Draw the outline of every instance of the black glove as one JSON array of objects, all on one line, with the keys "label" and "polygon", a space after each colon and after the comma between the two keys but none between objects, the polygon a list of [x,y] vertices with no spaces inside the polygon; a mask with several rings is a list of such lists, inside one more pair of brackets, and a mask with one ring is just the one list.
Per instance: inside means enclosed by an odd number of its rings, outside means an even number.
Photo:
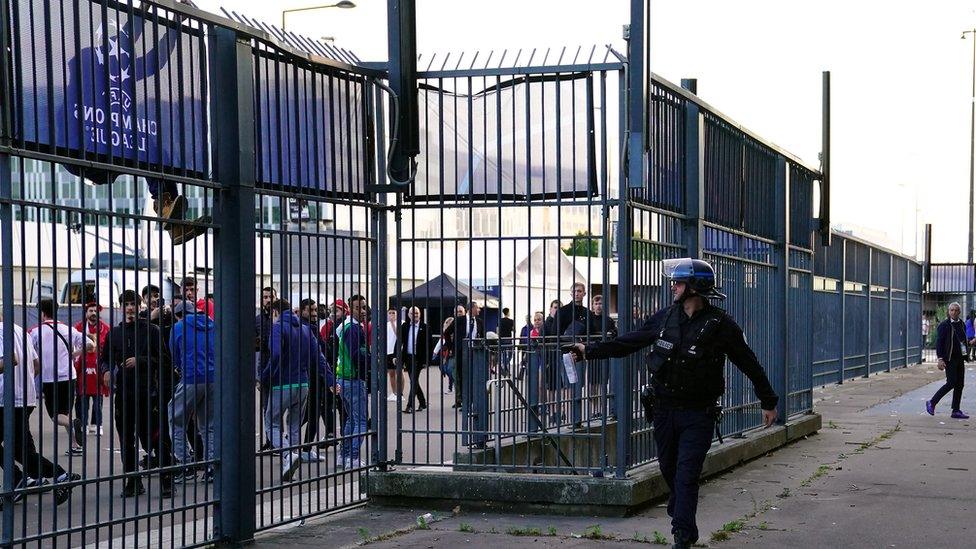
[{"label": "black glove", "polygon": [[583,353],[577,348],[576,349],[575,344],[562,345],[561,350],[563,354],[569,353],[573,354],[575,361],[583,361],[584,359]]}]

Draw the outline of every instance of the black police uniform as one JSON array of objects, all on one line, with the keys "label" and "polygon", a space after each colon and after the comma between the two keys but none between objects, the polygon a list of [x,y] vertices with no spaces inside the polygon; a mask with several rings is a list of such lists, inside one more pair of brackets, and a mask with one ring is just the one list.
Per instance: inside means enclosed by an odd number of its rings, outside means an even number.
[{"label": "black police uniform", "polygon": [[586,346],[586,359],[620,358],[632,354],[653,344],[647,358],[654,374],[652,381],[656,402],[653,413],[654,434],[660,468],[671,492],[668,507],[675,539],[689,544],[697,541],[699,535],[695,519],[698,496],[698,479],[715,430],[717,403],[724,391],[724,366],[726,356],[749,378],[764,410],[775,409],[778,399],[763,369],[753,352],[746,343],[742,330],[723,309],[708,304],[689,318],[685,313],[682,304],[673,304],[654,315],[638,330],[622,335],[611,341],[594,343]]}]

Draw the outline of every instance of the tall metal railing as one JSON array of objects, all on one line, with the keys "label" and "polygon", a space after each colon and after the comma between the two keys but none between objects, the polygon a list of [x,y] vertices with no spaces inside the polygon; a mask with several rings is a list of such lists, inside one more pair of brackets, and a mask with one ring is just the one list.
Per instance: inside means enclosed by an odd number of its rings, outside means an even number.
[{"label": "tall metal railing", "polygon": [[[1,3],[0,281],[3,318],[2,544],[196,545],[247,540],[259,531],[363,503],[370,470],[415,466],[623,477],[656,455],[636,397],[649,376],[639,357],[574,365],[564,362],[560,347],[571,341],[596,341],[636,327],[670,301],[660,260],[693,255],[713,262],[727,302],[780,394],[783,418],[811,410],[813,386],[916,362],[919,350],[907,333],[920,312],[921,270],[915,261],[840,234],[828,249],[813,241],[815,168],[755,135],[687,91],[653,75],[645,95],[631,93],[636,79],[627,57],[605,47],[420,57],[420,151],[417,178],[399,194],[384,188],[391,102],[384,67],[230,11],[226,19],[170,2],[8,0]],[[729,364],[723,433],[740,434],[759,424],[758,403],[747,380]],[[635,96],[649,115],[645,150],[635,135]],[[34,355],[41,375],[33,388]]]}]

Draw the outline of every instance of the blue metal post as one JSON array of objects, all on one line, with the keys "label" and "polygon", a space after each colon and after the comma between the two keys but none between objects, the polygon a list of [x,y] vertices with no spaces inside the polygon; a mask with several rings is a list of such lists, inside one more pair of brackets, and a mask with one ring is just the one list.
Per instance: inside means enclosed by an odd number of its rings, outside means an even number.
[{"label": "blue metal post", "polygon": [[846,312],[846,292],[847,270],[847,239],[840,239],[841,253],[841,278],[840,285],[841,293],[840,297],[841,303],[840,320],[838,324],[840,328],[840,339],[841,343],[839,363],[838,384],[843,384],[845,379],[846,337],[847,333]]},{"label": "blue metal post", "polygon": [[784,157],[778,155],[776,163],[775,180],[774,184],[775,232],[777,242],[774,253],[774,262],[777,268],[773,291],[773,314],[777,321],[773,322],[774,330],[772,341],[777,342],[773,347],[773,364],[768,365],[772,368],[781,368],[780,375],[774,377],[774,388],[780,398],[780,412],[777,423],[785,424],[789,414],[789,365],[791,337],[789,328],[790,310],[789,303],[790,281],[789,258],[790,228],[790,184],[787,164]]},{"label": "blue metal post", "polygon": [[218,388],[221,401],[219,405],[219,473],[216,486],[217,510],[215,538],[221,543],[236,544],[252,539],[255,531],[255,380],[254,361],[255,277],[255,210],[254,133],[252,51],[249,40],[238,38],[233,30],[213,27],[210,45],[210,75],[213,143],[215,148],[215,176],[222,186],[218,194],[215,209],[216,232],[214,244],[217,270],[217,290],[221,305],[217,310],[219,371]]},{"label": "blue metal post", "polygon": [[702,234],[703,230],[702,219],[704,212],[703,200],[704,194],[704,140],[703,122],[698,105],[693,102],[685,102],[684,138],[685,154],[684,162],[685,182],[685,212],[686,218],[683,225],[683,238],[689,257],[700,258],[702,251]]},{"label": "blue metal post", "polygon": [[[14,408],[14,346],[24,342],[15,341],[13,327],[15,322],[13,305],[14,301],[13,282],[13,221],[12,206],[9,201],[12,197],[12,187],[9,155],[0,154],[0,246],[0,268],[0,282],[2,290],[3,331],[0,335],[3,341],[4,389],[2,396],[4,409],[11,412]],[[3,489],[7,494],[3,499],[2,535],[0,535],[0,546],[11,547],[13,542],[14,510],[13,492],[14,484],[14,413],[5,413],[3,417],[4,425],[3,446],[6,450],[3,461]]]}]

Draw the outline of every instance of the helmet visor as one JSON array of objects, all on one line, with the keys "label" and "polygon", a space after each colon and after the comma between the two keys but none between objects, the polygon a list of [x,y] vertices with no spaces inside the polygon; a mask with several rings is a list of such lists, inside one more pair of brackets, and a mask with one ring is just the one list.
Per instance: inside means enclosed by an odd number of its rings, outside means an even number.
[{"label": "helmet visor", "polygon": [[689,277],[693,275],[693,264],[691,258],[674,258],[672,259],[666,259],[662,261],[662,273],[664,277],[670,280],[680,279]]}]

